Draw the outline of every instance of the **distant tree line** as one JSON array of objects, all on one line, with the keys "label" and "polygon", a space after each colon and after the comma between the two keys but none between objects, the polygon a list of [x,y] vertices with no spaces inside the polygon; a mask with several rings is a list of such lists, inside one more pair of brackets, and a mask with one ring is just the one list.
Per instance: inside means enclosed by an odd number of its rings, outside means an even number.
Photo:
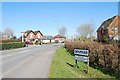
[{"label": "distant tree line", "polygon": [[3,31],[4,32],[0,31],[0,39],[2,39],[4,37],[11,39],[16,39],[16,35],[15,37],[14,32],[12,28],[8,27]]}]

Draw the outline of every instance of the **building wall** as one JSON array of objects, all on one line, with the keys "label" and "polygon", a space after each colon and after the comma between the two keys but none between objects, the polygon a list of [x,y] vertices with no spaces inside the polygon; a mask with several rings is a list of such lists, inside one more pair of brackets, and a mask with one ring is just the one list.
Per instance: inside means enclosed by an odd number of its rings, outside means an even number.
[{"label": "building wall", "polygon": [[35,39],[35,34],[33,32],[29,32],[31,33],[25,38],[25,41],[29,41],[30,38],[31,40],[31,36],[32,34],[32,39]]},{"label": "building wall", "polygon": [[114,28],[118,28],[118,18],[117,16],[109,26],[108,28],[108,32],[109,30],[108,34],[114,36],[117,34],[119,34],[113,31]]},{"label": "building wall", "polygon": [[[50,40],[42,40],[42,43],[50,43]],[[51,42],[55,42],[55,40],[51,40]]]},{"label": "building wall", "polygon": [[55,40],[51,40],[51,42],[55,42]]},{"label": "building wall", "polygon": [[40,39],[42,39],[42,35],[38,32],[35,36],[35,38]]},{"label": "building wall", "polygon": [[64,38],[54,38],[54,40],[60,42],[60,41],[64,41],[66,39]]},{"label": "building wall", "polygon": [[[118,36],[116,37],[120,36],[120,34],[118,35],[120,29],[120,25],[119,20],[120,22],[120,17],[117,16],[111,24],[110,23],[108,30],[109,28],[109,35],[114,36],[112,37]],[[112,30],[116,28],[116,29],[118,30],[114,31]],[[117,40],[119,39],[117,38],[116,38]]]},{"label": "building wall", "polygon": [[97,36],[99,41],[103,41],[104,37],[105,37],[104,34],[105,34],[103,29],[102,29],[97,32]]},{"label": "building wall", "polygon": [[[99,41],[101,41],[105,39],[106,38],[114,37],[119,34],[117,33],[119,33],[120,36],[119,30],[120,32],[120,17],[116,16],[115,18],[109,26],[105,29],[103,31],[102,27],[101,30],[97,31],[97,36]],[[115,32],[113,30],[114,28],[118,28],[118,32]]]}]

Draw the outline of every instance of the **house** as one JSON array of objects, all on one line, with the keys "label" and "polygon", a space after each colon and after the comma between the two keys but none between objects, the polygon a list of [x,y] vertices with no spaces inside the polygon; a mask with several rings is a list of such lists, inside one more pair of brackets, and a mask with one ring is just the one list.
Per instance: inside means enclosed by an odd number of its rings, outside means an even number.
[{"label": "house", "polygon": [[27,42],[31,42],[35,43],[42,40],[42,38],[43,34],[38,30],[36,31],[28,30],[24,32],[20,32],[22,33],[22,35],[20,39],[23,41]]},{"label": "house", "polygon": [[55,43],[56,42],[60,42],[61,43],[62,41],[63,43],[66,38],[65,36],[58,35],[54,36]]},{"label": "house", "polygon": [[9,40],[11,39],[7,37],[3,37],[0,39],[0,43],[3,43],[1,42],[5,40]]},{"label": "house", "polygon": [[55,41],[53,36],[43,36],[42,39],[42,43],[54,43]]},{"label": "house", "polygon": [[102,42],[100,41],[111,40],[120,40],[120,33],[117,32],[120,31],[120,16],[113,16],[113,17],[106,20],[101,24],[97,31],[97,35],[98,41],[99,41]]}]

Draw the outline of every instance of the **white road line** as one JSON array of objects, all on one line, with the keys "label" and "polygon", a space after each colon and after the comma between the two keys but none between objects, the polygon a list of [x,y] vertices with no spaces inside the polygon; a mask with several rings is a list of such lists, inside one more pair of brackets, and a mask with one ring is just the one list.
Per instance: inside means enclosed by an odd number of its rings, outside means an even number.
[{"label": "white road line", "polygon": [[4,55],[1,57],[6,57],[18,54],[23,53],[30,51],[31,50],[25,50],[27,51],[22,51],[14,54],[14,52],[12,55],[12,53],[8,55]]}]

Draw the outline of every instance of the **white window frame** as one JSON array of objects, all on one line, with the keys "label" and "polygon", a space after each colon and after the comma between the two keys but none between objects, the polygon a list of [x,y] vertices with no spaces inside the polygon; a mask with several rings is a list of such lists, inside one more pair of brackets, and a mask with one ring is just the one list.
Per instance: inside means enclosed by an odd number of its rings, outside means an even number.
[{"label": "white window frame", "polygon": [[118,33],[118,27],[114,27],[112,30],[112,32],[117,33]]}]

